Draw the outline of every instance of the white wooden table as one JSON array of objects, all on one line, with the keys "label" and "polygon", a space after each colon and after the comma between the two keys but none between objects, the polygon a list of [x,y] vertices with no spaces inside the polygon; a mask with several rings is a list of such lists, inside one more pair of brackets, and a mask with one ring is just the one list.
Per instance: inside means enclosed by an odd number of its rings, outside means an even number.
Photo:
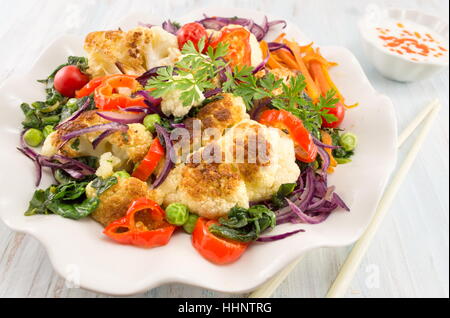
[{"label": "white wooden table", "polygon": [[[372,245],[346,297],[449,297],[449,109],[449,74],[447,70],[428,80],[411,84],[401,84],[384,79],[372,67],[362,52],[355,21],[368,2],[355,0],[229,1],[185,0],[159,1],[152,0],[134,1],[87,1],[0,0],[0,83],[15,72],[26,72],[36,57],[54,38],[67,33],[83,35],[90,31],[99,30],[133,12],[138,11],[174,18],[192,9],[215,4],[257,9],[282,16],[298,24],[308,36],[320,44],[346,46],[357,56],[369,78],[377,90],[391,97],[395,105],[400,131],[431,98],[439,97],[444,106],[441,115],[395,201],[390,213]],[[0,221],[0,297],[105,297],[82,289],[67,289],[63,280],[54,272],[44,249],[36,240],[27,235],[14,233]],[[351,247],[317,249],[309,252],[297,268],[275,293],[274,297],[323,297]],[[151,290],[138,297],[230,297],[228,295],[176,284],[171,284]],[[448,20],[448,2],[444,0],[388,0],[372,2],[399,7],[418,8]],[[400,160],[407,149],[403,149],[400,154]]]}]

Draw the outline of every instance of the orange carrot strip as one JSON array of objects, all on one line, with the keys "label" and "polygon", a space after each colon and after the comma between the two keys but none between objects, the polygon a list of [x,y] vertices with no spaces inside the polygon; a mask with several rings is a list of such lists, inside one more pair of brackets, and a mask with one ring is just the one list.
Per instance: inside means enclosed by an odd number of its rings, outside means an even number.
[{"label": "orange carrot strip", "polygon": [[268,49],[268,44],[263,39],[260,43],[260,47],[263,53],[263,58],[266,58],[267,54],[266,56],[267,51],[269,55],[269,59],[267,63],[267,66],[272,69],[279,68],[284,68],[274,57],[274,55],[270,53],[270,52]]},{"label": "orange carrot strip", "polygon": [[315,84],[305,64],[302,59],[301,55],[300,48],[297,43],[286,40],[284,40],[284,43],[291,49],[294,54],[295,59],[297,62],[300,72],[304,75],[305,79],[307,85],[306,90],[310,98],[311,98],[315,101],[319,98],[320,94],[319,90]]},{"label": "orange carrot strip", "polygon": [[300,70],[300,68],[298,64],[294,58],[288,51],[283,50],[279,50],[275,52],[274,51],[274,55],[278,57],[285,63],[288,68],[301,71]]},{"label": "orange carrot strip", "polygon": [[[337,165],[337,162],[333,156],[332,153],[332,149],[328,148],[325,148],[325,151],[329,154],[330,160],[330,164],[327,170],[328,173],[333,173],[334,171],[334,167],[338,166]],[[321,131],[321,138],[323,143],[327,145],[332,145],[332,139],[331,135],[324,131]]]}]

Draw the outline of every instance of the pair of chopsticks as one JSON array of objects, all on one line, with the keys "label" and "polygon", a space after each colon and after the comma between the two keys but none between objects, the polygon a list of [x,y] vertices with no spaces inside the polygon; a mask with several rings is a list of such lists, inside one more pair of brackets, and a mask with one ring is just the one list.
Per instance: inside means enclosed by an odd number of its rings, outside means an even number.
[{"label": "pair of chopsticks", "polygon": [[[398,137],[398,147],[401,147],[408,138],[424,120],[423,126],[413,145],[385,191],[380,201],[375,214],[370,224],[360,239],[356,242],[348,256],[335,280],[331,286],[326,296],[328,298],[336,298],[344,296],[371,242],[388,211],[391,204],[402,182],[412,165],[431,127],[433,122],[441,107],[440,102],[436,99],[417,115],[414,120],[410,123]],[[302,255],[271,279],[248,296],[251,298],[266,298],[271,296],[278,287],[302,259]]]}]

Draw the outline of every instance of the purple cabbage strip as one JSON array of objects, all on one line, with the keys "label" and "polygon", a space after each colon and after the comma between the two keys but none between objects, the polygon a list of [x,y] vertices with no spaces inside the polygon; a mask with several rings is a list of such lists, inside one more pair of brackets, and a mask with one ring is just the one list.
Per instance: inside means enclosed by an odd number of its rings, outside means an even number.
[{"label": "purple cabbage strip", "polygon": [[163,183],[174,166],[174,162],[171,159],[171,154],[173,150],[173,145],[169,134],[166,129],[159,125],[155,124],[156,131],[160,142],[163,142],[165,147],[165,160],[164,165],[161,172],[156,178],[152,185],[152,189],[156,188]]},{"label": "purple cabbage strip", "polygon": [[145,87],[147,84],[147,82],[149,79],[158,75],[157,73],[160,68],[165,67],[163,66],[157,66],[159,67],[155,67],[145,72],[141,75],[135,79],[141,84],[141,85]]},{"label": "purple cabbage strip", "polygon": [[256,241],[261,242],[270,242],[283,239],[293,235],[300,232],[305,232],[305,230],[301,229],[297,230],[296,230],[289,232],[288,232],[281,234],[270,236],[259,237]]},{"label": "purple cabbage strip", "polygon": [[178,27],[177,27],[169,20],[162,22],[162,28],[166,31],[172,34],[176,35],[177,31],[178,31]]},{"label": "purple cabbage strip", "polygon": [[205,98],[208,98],[218,94],[222,92],[222,89],[220,88],[214,88],[216,89],[212,89],[205,92],[203,94]]},{"label": "purple cabbage strip", "polygon": [[201,24],[207,29],[212,29],[217,31],[230,24],[240,25],[247,28],[253,34],[254,34],[257,40],[260,41],[264,38],[271,28],[278,24],[284,24],[283,28],[287,27],[285,21],[273,21],[269,22],[265,16],[262,25],[257,24],[251,19],[242,18],[216,17],[209,17],[205,15],[203,19],[196,21]]},{"label": "purple cabbage strip", "polygon": [[86,111],[90,104],[90,98],[87,98],[85,103],[76,111],[68,118],[62,122],[58,124],[55,128],[55,130],[59,129],[60,128],[66,124],[74,120],[80,116],[84,111]]},{"label": "purple cabbage strip", "polygon": [[61,138],[63,141],[71,139],[88,133],[100,131],[109,130],[110,129],[124,131],[124,132],[128,130],[128,126],[124,124],[122,124],[115,122],[110,122],[110,123],[95,125],[78,130],[70,132],[62,136]]}]

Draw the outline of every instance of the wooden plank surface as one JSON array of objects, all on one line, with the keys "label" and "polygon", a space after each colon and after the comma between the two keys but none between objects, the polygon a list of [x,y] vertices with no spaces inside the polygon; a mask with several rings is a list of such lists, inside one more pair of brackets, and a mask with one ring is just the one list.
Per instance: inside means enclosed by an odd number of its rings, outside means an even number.
[{"label": "wooden plank surface", "polygon": [[[426,103],[437,96],[444,105],[441,115],[397,197],[391,211],[371,247],[346,297],[449,297],[449,146],[449,73],[447,69],[431,79],[411,84],[402,84],[387,80],[377,73],[363,54],[356,26],[357,17],[362,13],[367,2],[355,0],[292,0],[274,1],[264,0],[259,1],[227,1],[227,5],[245,8],[254,8],[282,16],[298,24],[306,34],[320,44],[345,46],[351,50],[361,63],[371,82],[378,91],[391,97],[395,106],[400,130],[406,126]],[[188,0],[156,1],[100,1],[0,0],[0,84],[10,75],[27,71],[36,57],[54,38],[67,33],[83,35],[90,31],[102,29],[129,14],[138,11],[159,15],[168,18],[175,18],[190,10],[216,4],[221,5],[224,1]],[[81,289],[67,288],[63,279],[54,272],[43,247],[31,236],[12,232],[0,221],[0,297],[106,297]],[[351,247],[317,249],[307,253],[300,264],[275,293],[274,297],[323,297]],[[136,297],[241,297],[246,295],[228,295],[178,284],[170,284],[149,291]],[[373,2],[383,5],[420,9],[448,20],[448,2],[444,0],[381,0]],[[408,142],[400,153],[400,160],[407,150]]]}]

